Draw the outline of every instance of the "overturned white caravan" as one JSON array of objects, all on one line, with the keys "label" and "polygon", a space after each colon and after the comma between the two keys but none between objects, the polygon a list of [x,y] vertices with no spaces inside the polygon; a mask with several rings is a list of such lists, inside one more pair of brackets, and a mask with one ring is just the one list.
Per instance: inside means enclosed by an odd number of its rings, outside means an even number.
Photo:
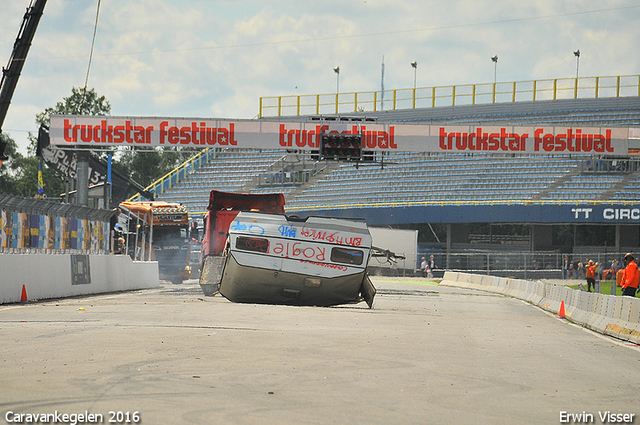
[{"label": "overturned white caravan", "polygon": [[205,294],[210,295],[216,291],[233,302],[321,306],[328,306],[365,301],[371,309],[376,290],[365,271],[371,254],[371,236],[365,223],[341,219],[317,217],[299,218],[278,214],[260,213],[243,211],[238,214],[229,225],[227,243],[223,255],[210,255],[205,258],[200,282]]}]

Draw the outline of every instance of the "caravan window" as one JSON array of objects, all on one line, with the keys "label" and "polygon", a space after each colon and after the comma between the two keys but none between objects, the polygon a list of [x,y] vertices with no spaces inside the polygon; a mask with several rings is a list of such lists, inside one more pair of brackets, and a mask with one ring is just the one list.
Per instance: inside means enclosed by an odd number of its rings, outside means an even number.
[{"label": "caravan window", "polygon": [[361,265],[363,262],[364,252],[359,250],[339,247],[333,247],[331,253],[331,261],[334,262],[348,264]]},{"label": "caravan window", "polygon": [[258,252],[264,253],[268,253],[269,249],[269,241],[263,238],[249,237],[238,236],[236,240],[236,248],[242,250]]}]

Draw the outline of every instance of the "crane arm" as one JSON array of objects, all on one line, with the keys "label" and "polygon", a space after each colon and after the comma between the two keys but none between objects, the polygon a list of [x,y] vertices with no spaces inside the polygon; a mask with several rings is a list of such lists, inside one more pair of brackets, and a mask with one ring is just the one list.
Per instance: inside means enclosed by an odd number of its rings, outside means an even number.
[{"label": "crane arm", "polygon": [[[9,106],[24,64],[41,16],[47,0],[31,0],[30,6],[27,9],[10,57],[7,67],[2,69],[2,79],[0,82],[0,136],[2,132],[2,126],[6,117]],[[0,161],[6,158],[3,153],[5,145],[0,139]]]}]

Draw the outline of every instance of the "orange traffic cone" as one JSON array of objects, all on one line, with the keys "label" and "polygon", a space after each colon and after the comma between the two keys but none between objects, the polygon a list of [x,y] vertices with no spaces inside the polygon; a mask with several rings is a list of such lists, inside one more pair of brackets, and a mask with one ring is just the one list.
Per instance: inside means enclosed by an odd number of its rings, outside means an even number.
[{"label": "orange traffic cone", "polygon": [[565,313],[565,308],[564,299],[561,303],[559,312],[558,317],[561,318],[566,318]]},{"label": "orange traffic cone", "polygon": [[24,284],[22,288],[21,299],[20,303],[28,303],[27,293],[26,291],[26,287]]}]

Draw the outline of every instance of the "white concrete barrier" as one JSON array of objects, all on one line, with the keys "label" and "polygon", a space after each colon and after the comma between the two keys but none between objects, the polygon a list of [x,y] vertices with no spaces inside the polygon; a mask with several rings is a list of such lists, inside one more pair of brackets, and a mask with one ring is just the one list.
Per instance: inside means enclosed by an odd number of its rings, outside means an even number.
[{"label": "white concrete barrier", "polygon": [[564,286],[538,282],[453,272],[446,271],[441,285],[467,288],[481,290],[505,295],[524,300],[558,315],[563,300],[565,307],[565,316],[568,320],[586,327],[595,331],[621,339],[640,343],[640,299],[635,298],[584,292]]},{"label": "white concrete barrier", "polygon": [[589,305],[589,310],[591,314],[588,322],[584,325],[603,334],[609,323],[613,320],[616,304],[621,302],[621,298],[617,297],[607,296],[596,293],[588,294],[592,300]]},{"label": "white concrete barrier", "polygon": [[135,262],[127,255],[82,255],[76,256],[69,254],[0,254],[0,304],[20,302],[24,284],[29,301],[131,290],[159,287],[159,274],[157,262]]}]

